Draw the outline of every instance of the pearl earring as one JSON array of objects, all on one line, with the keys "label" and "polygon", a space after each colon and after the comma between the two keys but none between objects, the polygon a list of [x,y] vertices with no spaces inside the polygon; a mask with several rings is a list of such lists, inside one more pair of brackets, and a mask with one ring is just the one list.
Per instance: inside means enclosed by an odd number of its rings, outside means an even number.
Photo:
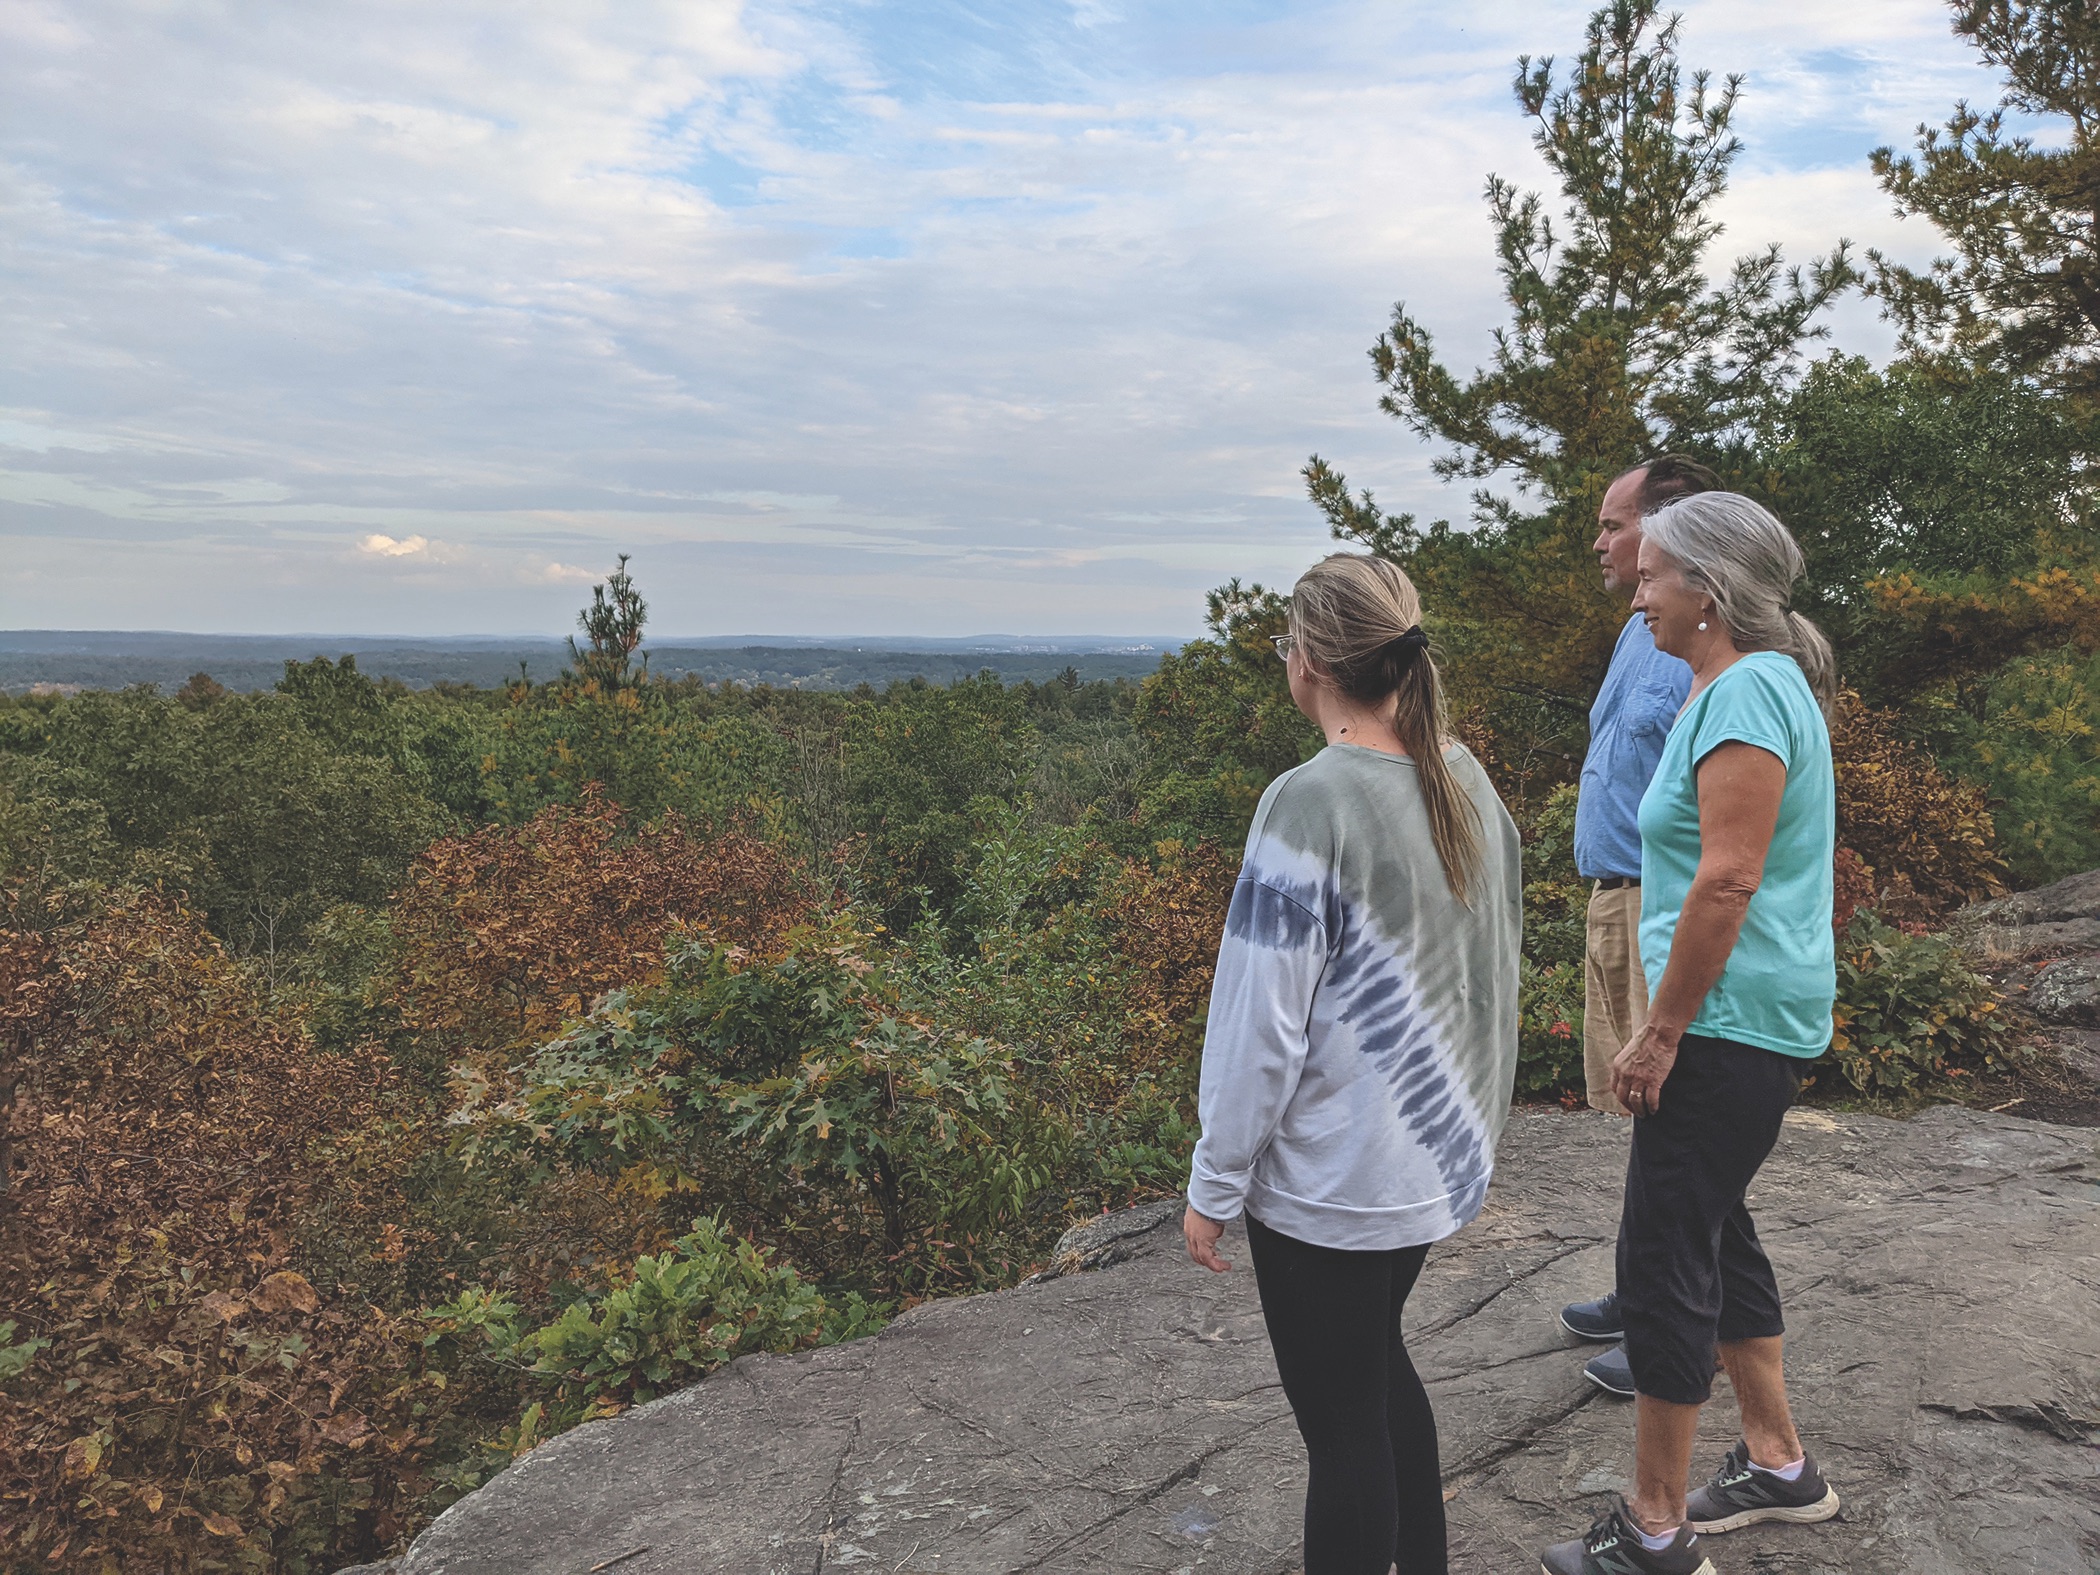
[{"label": "pearl earring", "polygon": [[1708,623],[1705,621],[1701,621],[1697,627],[1699,631],[1706,631],[1708,628]]}]

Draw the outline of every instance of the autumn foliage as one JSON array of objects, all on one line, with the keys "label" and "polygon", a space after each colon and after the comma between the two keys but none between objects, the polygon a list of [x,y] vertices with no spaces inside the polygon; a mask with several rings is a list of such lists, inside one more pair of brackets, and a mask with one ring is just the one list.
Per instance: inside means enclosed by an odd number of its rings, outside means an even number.
[{"label": "autumn foliage", "polygon": [[701,838],[675,813],[641,829],[628,828],[623,812],[592,787],[575,806],[550,806],[522,826],[493,826],[441,839],[416,860],[391,912],[400,965],[391,993],[407,1029],[455,1049],[506,1050],[539,1042],[607,989],[644,983],[661,972],[667,931],[696,924],[729,943],[771,946],[815,906],[815,886],[781,851],[742,831]]},{"label": "autumn foliage", "polygon": [[1192,1065],[1200,1044],[1219,942],[1238,870],[1238,860],[1213,842],[1187,846],[1172,841],[1159,845],[1157,863],[1129,862],[1109,883],[1106,916],[1113,929],[1118,954],[1127,971],[1125,998],[1128,1072],[1165,1073]]},{"label": "autumn foliage", "polygon": [[701,837],[674,816],[637,832],[596,792],[524,823],[441,839],[414,864],[392,914],[389,970],[374,986],[398,1014],[407,1060],[376,1040],[324,1051],[290,1002],[277,1003],[178,898],[122,889],[98,910],[21,893],[0,940],[0,1096],[13,1092],[11,1181],[0,1217],[0,1372],[0,1503],[11,1549],[52,1570],[322,1571],[392,1544],[432,1511],[439,1459],[469,1451],[529,1397],[530,1380],[498,1364],[431,1361],[416,1286],[453,1283],[485,1266],[498,1293],[543,1308],[554,1284],[605,1284],[679,1233],[651,1198],[613,1195],[587,1175],[561,1173],[448,1214],[411,1201],[408,1180],[447,1164],[446,1089],[427,1078],[432,1048],[501,1066],[608,990],[657,977],[669,936],[690,931],[745,945],[775,945],[814,905],[814,888],[779,850],[736,832]]},{"label": "autumn foliage", "polygon": [[[1841,876],[1852,907],[1872,906],[1894,921],[1931,921],[1961,904],[2003,891],[2003,865],[1997,854],[1993,821],[1983,792],[1972,783],[1944,774],[1924,752],[1899,736],[1893,716],[1863,705],[1855,693],[1844,693],[1831,729],[1837,793],[1838,841],[1854,855],[1854,863],[1841,861]],[[1864,881],[1871,897],[1856,890]]]},{"label": "autumn foliage", "polygon": [[413,1343],[396,1318],[371,1307],[328,1302],[293,1264],[297,1218],[327,1177],[308,1161],[318,1139],[372,1121],[390,1095],[393,1071],[378,1053],[317,1054],[293,1024],[271,1013],[194,913],[166,896],[131,893],[94,918],[46,932],[18,922],[0,947],[0,987],[15,1006],[22,1085],[11,1117],[16,1160],[0,1222],[0,1304],[12,1311],[15,1360],[34,1346],[26,1368],[0,1391],[0,1508],[15,1556],[55,1570],[318,1570],[321,1550],[385,1543],[403,1523],[416,1497],[417,1420],[408,1370]]}]

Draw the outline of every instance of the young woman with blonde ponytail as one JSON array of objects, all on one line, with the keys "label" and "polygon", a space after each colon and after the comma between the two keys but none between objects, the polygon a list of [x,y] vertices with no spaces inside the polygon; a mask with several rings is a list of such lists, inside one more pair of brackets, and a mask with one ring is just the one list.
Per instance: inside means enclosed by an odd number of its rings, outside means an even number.
[{"label": "young woman with blonde ponytail", "polygon": [[1278,1370],[1309,1454],[1304,1575],[1441,1575],[1447,1564],[1435,1418],[1401,1337],[1403,1307],[1429,1249],[1479,1212],[1512,1091],[1516,1055],[1520,892],[1518,834],[1480,764],[1447,733],[1439,679],[1414,586],[1396,566],[1375,557],[1335,554],[1308,570],[1293,590],[1289,634],[1278,638],[1296,704],[1325,734],[1328,747],[1269,786],[1256,812],[1218,956],[1198,1100],[1203,1134],[1193,1157],[1185,1235],[1192,1260],[1217,1272],[1229,1267],[1216,1251],[1226,1223],[1243,1217]]}]

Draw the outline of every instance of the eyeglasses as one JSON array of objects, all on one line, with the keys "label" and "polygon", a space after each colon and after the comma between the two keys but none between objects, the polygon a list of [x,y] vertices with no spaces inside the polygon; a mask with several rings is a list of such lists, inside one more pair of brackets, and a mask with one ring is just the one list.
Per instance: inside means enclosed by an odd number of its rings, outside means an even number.
[{"label": "eyeglasses", "polygon": [[1272,643],[1280,660],[1288,662],[1296,643],[1295,636],[1291,634],[1282,634],[1272,637]]}]

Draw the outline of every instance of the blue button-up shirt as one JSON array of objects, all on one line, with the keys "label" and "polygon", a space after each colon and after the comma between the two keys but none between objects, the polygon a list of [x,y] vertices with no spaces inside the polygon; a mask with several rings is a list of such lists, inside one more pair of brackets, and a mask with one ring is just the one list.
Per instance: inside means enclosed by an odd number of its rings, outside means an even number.
[{"label": "blue button-up shirt", "polygon": [[1635,614],[1621,630],[1605,679],[1590,713],[1591,738],[1582,769],[1574,833],[1574,852],[1578,870],[1584,878],[1639,877],[1642,869],[1640,835],[1637,823],[1638,806],[1656,769],[1671,725],[1688,697],[1693,675],[1686,662],[1658,651],[1642,616]]}]

